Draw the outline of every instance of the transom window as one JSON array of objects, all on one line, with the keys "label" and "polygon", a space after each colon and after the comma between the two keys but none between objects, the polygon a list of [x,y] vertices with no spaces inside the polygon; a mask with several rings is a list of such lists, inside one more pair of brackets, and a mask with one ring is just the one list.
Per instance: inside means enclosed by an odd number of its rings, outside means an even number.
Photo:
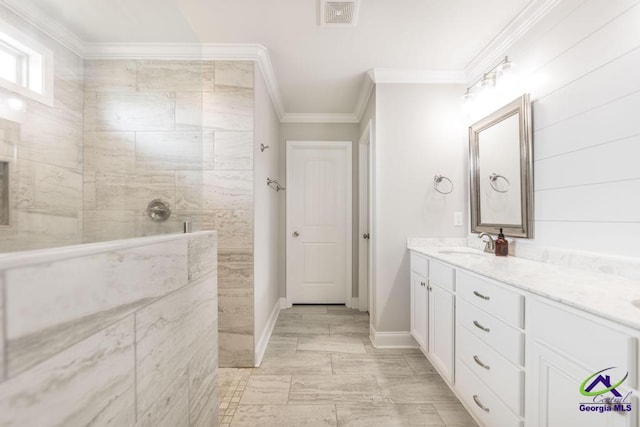
[{"label": "transom window", "polygon": [[0,21],[0,86],[22,95],[26,96],[49,105],[53,105],[53,55],[51,51],[26,35],[4,22]]},{"label": "transom window", "polygon": [[6,43],[0,42],[0,77],[13,83],[24,85],[26,84],[25,77],[25,62],[28,62],[28,57],[16,50]]}]

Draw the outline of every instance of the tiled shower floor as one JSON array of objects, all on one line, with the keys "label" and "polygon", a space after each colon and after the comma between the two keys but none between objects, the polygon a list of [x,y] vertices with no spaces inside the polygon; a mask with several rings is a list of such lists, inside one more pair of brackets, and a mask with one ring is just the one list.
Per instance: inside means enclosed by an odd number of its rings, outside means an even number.
[{"label": "tiled shower floor", "polygon": [[374,349],[369,340],[369,318],[367,314],[340,306],[296,306],[281,311],[261,367],[253,369],[235,369],[223,368],[219,370],[219,426],[385,426],[425,426],[470,427],[476,425],[430,364],[417,349]]}]

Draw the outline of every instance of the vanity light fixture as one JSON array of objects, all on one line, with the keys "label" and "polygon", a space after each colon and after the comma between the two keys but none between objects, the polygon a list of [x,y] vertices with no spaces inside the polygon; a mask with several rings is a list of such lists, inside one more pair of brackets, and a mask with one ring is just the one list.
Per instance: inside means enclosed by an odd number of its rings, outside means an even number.
[{"label": "vanity light fixture", "polygon": [[479,93],[485,94],[500,84],[500,82],[512,76],[515,66],[513,62],[509,60],[508,56],[505,56],[499,63],[485,73],[484,73],[482,77],[471,84],[461,98],[463,114],[469,114],[473,104],[476,99],[476,93],[481,94]]}]

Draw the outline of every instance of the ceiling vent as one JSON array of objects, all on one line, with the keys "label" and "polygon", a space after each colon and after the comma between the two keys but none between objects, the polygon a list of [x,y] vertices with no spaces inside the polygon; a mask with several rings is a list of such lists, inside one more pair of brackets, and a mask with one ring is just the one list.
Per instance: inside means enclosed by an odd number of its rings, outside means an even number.
[{"label": "ceiling vent", "polygon": [[359,0],[345,1],[338,1],[320,0],[320,27],[332,28],[351,27],[356,25],[358,9],[359,9]]}]

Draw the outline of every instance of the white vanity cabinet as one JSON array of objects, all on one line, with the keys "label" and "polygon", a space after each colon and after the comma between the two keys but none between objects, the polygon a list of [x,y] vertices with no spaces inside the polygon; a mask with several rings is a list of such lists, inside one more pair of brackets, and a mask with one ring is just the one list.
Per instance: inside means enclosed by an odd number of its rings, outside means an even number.
[{"label": "white vanity cabinet", "polygon": [[[589,306],[590,313],[580,310],[580,281],[566,286],[570,293],[563,289],[561,295],[568,302],[553,296],[553,289],[547,286],[538,291],[537,284],[548,280],[555,284],[554,268],[527,261],[514,259],[511,263],[489,257],[485,261],[491,268],[481,269],[479,253],[464,259],[465,249],[442,251],[435,249],[424,254],[411,250],[411,332],[427,357],[480,425],[487,427],[640,427],[640,404],[639,397],[640,367],[638,356],[640,333],[637,329],[612,321],[611,307],[619,308],[626,301],[619,299],[603,304],[606,310],[602,316],[592,314],[594,305]],[[632,409],[614,411],[612,406],[603,403],[603,398],[609,399],[620,394],[618,409]],[[595,381],[594,391],[603,393],[598,396],[585,396],[580,390]],[[460,253],[462,260],[440,257],[440,253]],[[614,385],[622,380],[615,393],[606,390],[609,384]],[[512,274],[503,281],[492,273],[508,274],[512,268]],[[558,272],[569,281],[574,273]],[[624,287],[622,294],[624,299],[629,291]],[[591,410],[581,410],[585,403]],[[536,276],[534,281],[526,282],[531,276]]]},{"label": "white vanity cabinet", "polygon": [[410,260],[411,268],[410,310],[410,332],[424,353],[426,354],[428,346],[428,284],[427,286],[429,265],[427,258],[420,254],[412,252]]},{"label": "white vanity cabinet", "polygon": [[[628,427],[637,426],[639,409],[637,397],[638,377],[637,366],[637,345],[636,338],[606,321],[539,297],[531,296],[527,299],[526,311],[527,333],[527,374],[526,427],[580,426],[585,427]],[[580,393],[580,385],[594,373],[612,367],[616,368],[602,373],[604,377],[609,376],[610,383],[614,384],[624,377],[625,372],[629,375],[622,385],[615,388],[624,398],[630,390],[631,394],[622,404],[625,409],[627,403],[631,403],[631,411],[607,411],[603,413],[581,410],[581,404],[596,408],[608,409],[605,404],[593,402],[614,395],[610,392],[600,397],[584,396]]]},{"label": "white vanity cabinet", "polygon": [[453,384],[454,378],[454,367],[455,289],[455,271],[453,267],[428,258],[420,254],[411,252],[410,332],[424,353],[444,378]]}]

